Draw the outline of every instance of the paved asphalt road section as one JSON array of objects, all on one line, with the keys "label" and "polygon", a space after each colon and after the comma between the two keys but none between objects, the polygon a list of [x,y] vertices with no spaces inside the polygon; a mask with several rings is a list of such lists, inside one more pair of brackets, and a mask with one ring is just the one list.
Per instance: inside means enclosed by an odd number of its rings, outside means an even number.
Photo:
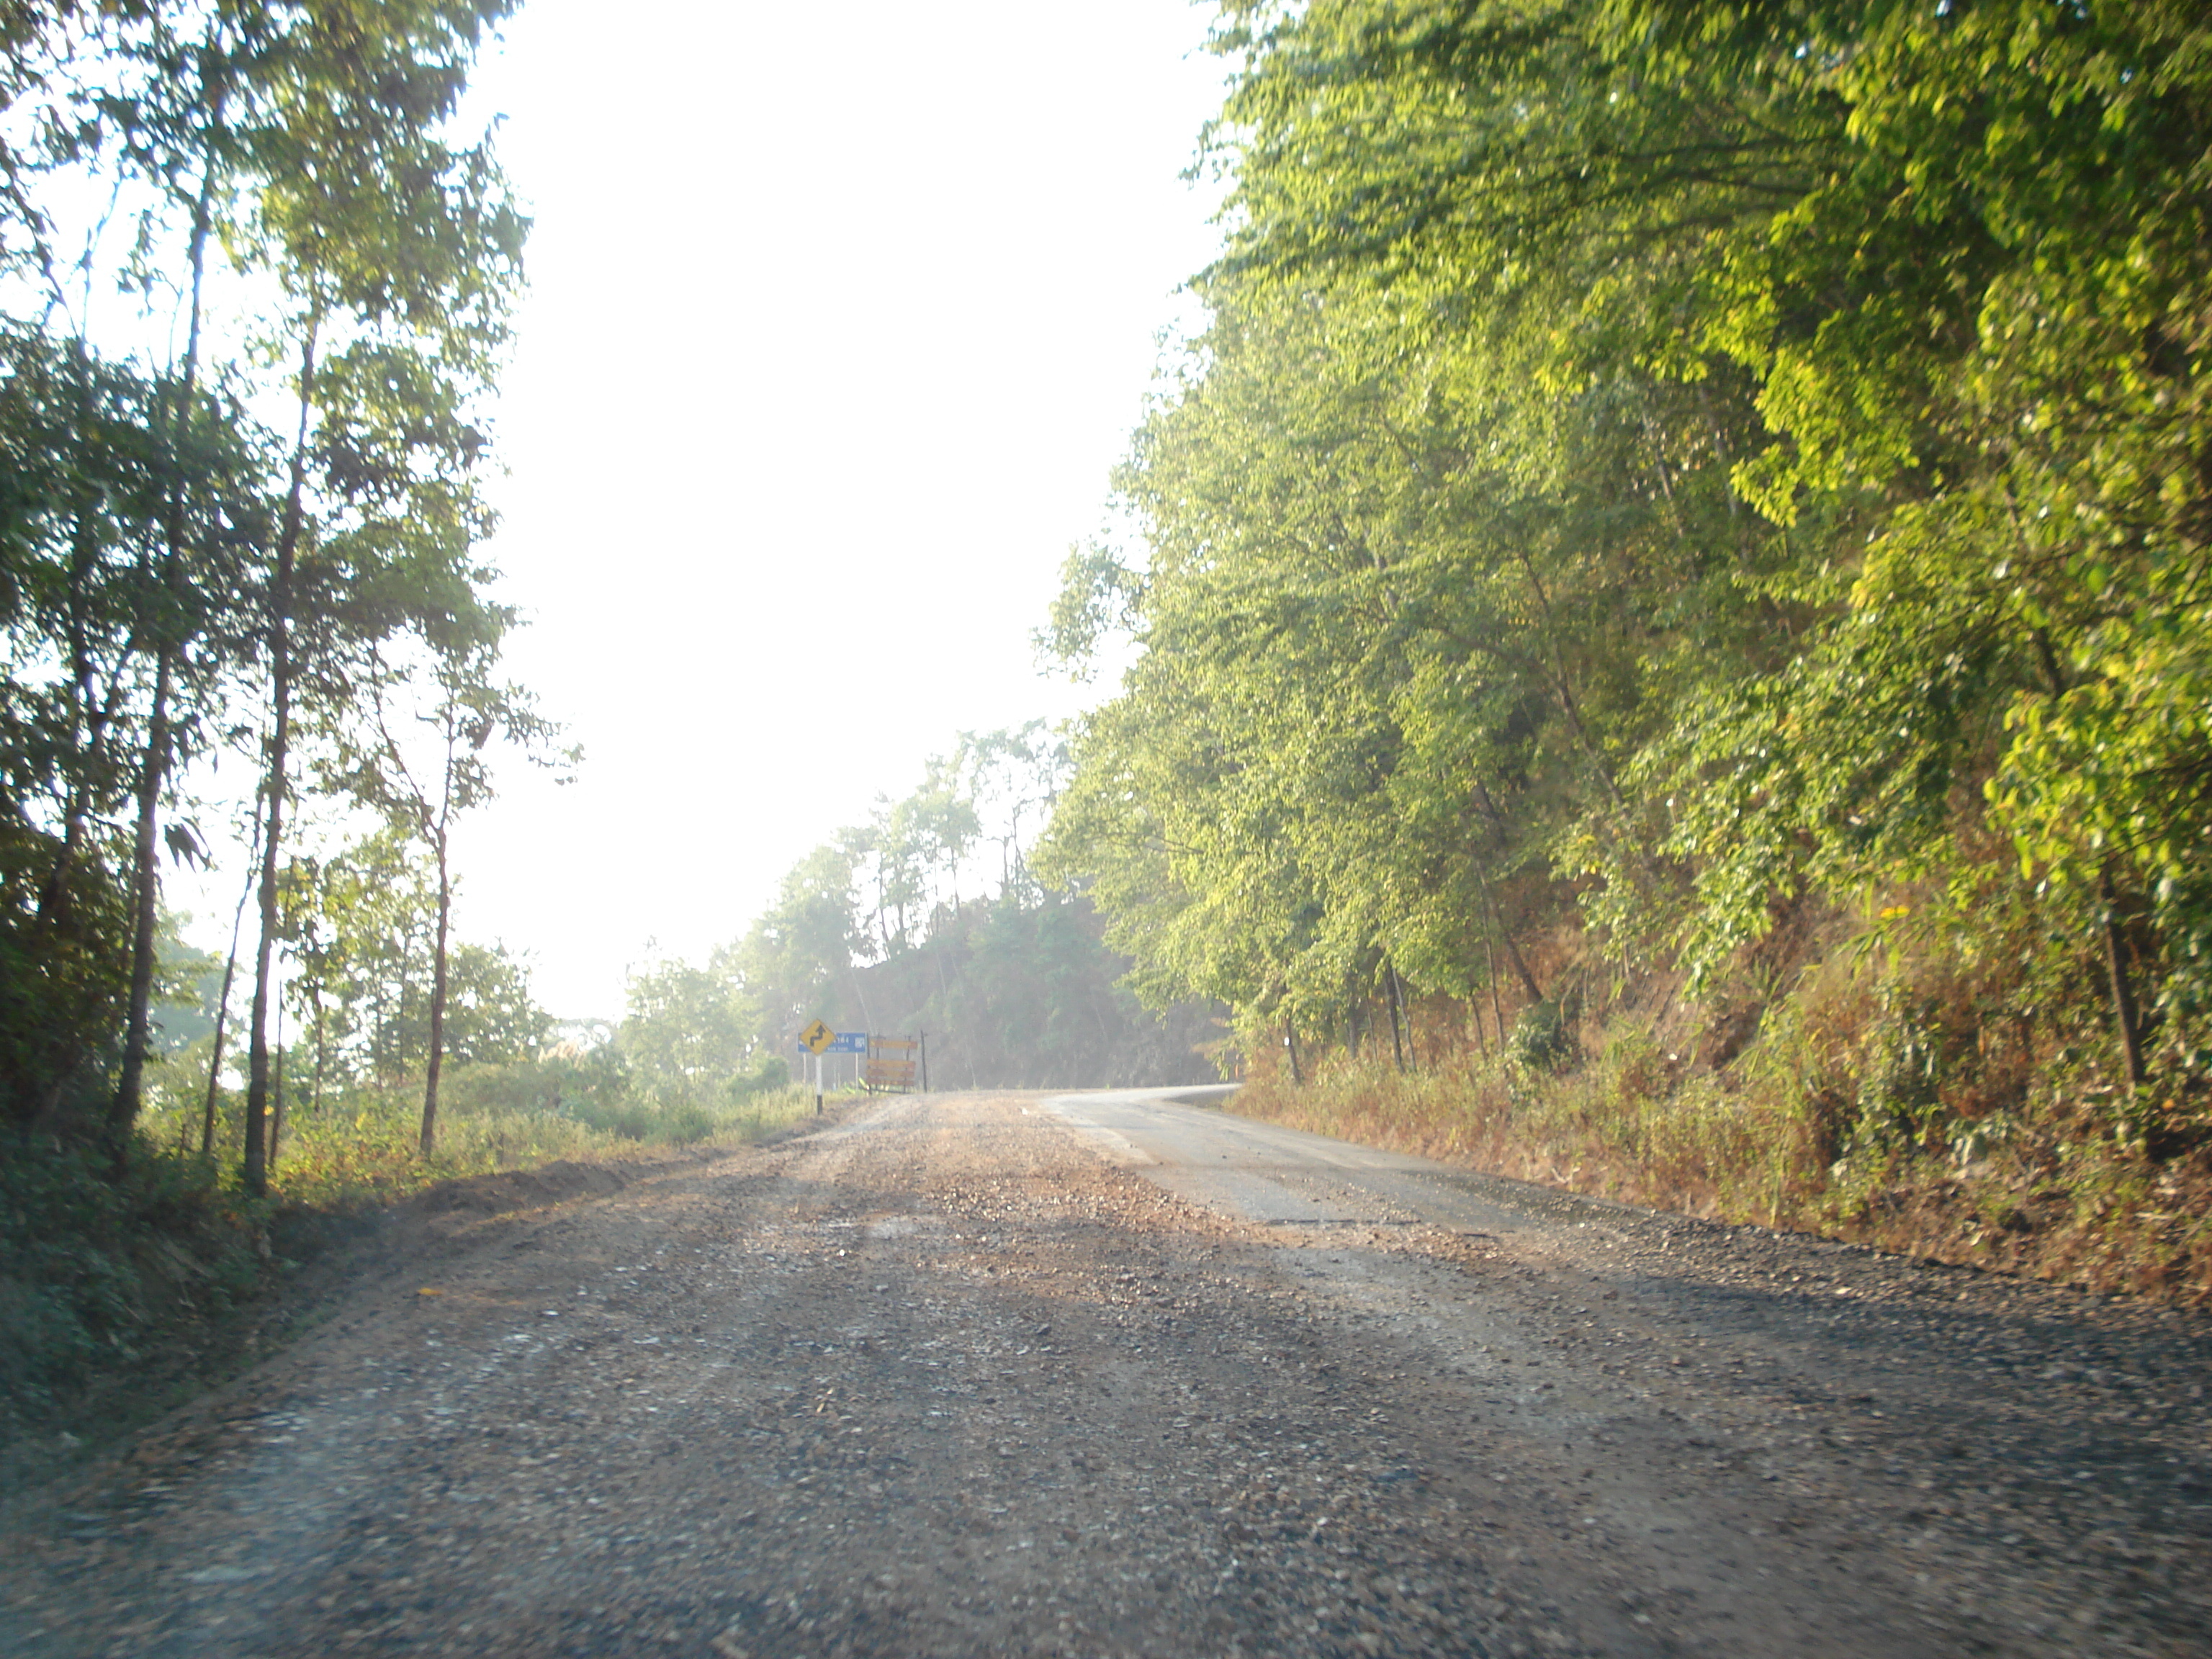
[{"label": "paved asphalt road section", "polygon": [[15,1500],[0,1519],[0,1652],[21,1656],[693,1655],[709,1659],[915,1656],[1942,1656],[2212,1653],[2212,1444],[2203,1395],[2212,1321],[1790,1237],[1629,1210],[1236,1119],[1195,1091],[937,1095],[875,1103],[784,1142],[662,1167],[613,1193],[488,1215],[458,1200],[348,1292],[313,1334],[65,1485]]}]

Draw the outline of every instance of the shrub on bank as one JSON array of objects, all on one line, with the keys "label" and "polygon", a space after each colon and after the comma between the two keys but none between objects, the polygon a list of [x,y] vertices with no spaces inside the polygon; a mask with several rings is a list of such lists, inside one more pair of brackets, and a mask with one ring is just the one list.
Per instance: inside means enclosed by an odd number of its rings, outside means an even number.
[{"label": "shrub on bank", "polygon": [[[0,1150],[0,1487],[57,1449],[46,1437],[101,1413],[134,1419],[167,1403],[153,1364],[180,1333],[224,1317],[255,1294],[269,1271],[268,1206],[250,1205],[195,1157],[181,1157],[142,1139],[120,1176],[104,1150],[12,1143]],[[134,1395],[128,1389],[134,1376],[149,1386]]]}]

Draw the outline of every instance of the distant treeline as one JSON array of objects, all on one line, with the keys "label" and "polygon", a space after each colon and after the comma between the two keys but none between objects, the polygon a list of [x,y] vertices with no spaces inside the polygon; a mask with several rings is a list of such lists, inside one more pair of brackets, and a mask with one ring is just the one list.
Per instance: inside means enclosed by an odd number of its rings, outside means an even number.
[{"label": "distant treeline", "polygon": [[838,1025],[895,1034],[925,1033],[933,1087],[1116,1087],[1214,1082],[1236,1057],[1221,1054],[1229,1035],[1215,1006],[1190,1000],[1152,1013],[1121,981],[1133,965],[1129,958],[1104,946],[1103,921],[1086,897],[1044,892],[1023,903],[996,896],[968,902],[957,915],[945,915],[926,939],[903,952],[859,969],[849,992],[830,987],[823,1016]]},{"label": "distant treeline", "polygon": [[795,1034],[817,1018],[840,1030],[926,1037],[933,1086],[1091,1086],[1212,1081],[1218,1073],[1211,1056],[1228,1041],[1217,1006],[1194,999],[1153,1013],[1121,982],[1131,960],[1102,943],[1102,923],[1086,897],[1039,880],[1027,857],[1063,787],[1069,762],[1062,738],[1040,720],[1014,730],[963,736],[952,754],[929,761],[921,786],[808,855],[783,878],[776,901],[741,937],[701,963],[660,962],[632,976],[629,1017],[613,1037],[634,1050],[648,1032],[712,1034],[687,1062],[699,1076],[748,1077],[796,1056]]}]

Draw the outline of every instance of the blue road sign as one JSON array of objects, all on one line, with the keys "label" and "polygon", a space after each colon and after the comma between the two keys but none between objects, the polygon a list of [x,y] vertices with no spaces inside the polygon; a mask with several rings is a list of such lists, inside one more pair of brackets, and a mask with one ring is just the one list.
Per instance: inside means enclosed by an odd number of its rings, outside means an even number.
[{"label": "blue road sign", "polygon": [[839,1032],[826,1044],[823,1052],[866,1054],[870,1042],[866,1032]]}]

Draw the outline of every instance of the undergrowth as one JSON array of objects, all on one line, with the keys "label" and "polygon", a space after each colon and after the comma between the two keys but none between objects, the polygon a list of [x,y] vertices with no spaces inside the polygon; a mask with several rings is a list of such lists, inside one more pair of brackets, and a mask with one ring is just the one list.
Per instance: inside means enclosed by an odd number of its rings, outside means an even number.
[{"label": "undergrowth", "polygon": [[2146,1137],[2122,1131],[2094,1066],[2054,1064],[2016,1086],[1992,1091],[1987,1067],[1962,1069],[1955,1087],[1937,1075],[1941,1033],[1922,1009],[1919,1037],[1902,1037],[1897,1018],[1841,1018],[1834,1003],[1804,996],[1777,1004],[1759,1038],[1723,1067],[1698,1067],[1663,1049],[1646,1023],[1625,1018],[1581,1042],[1577,1056],[1553,1066],[1511,1053],[1451,1053],[1403,1072],[1388,1056],[1316,1056],[1302,1085],[1263,1063],[1231,1102],[1233,1110],[1306,1129],[1467,1164],[1534,1182],[1713,1218],[1809,1231],[1900,1251],[2079,1285],[2202,1303],[2212,1298],[2212,1143],[2182,1137],[2156,1156]]},{"label": "undergrowth", "polygon": [[787,1087],[710,1104],[629,1100],[603,1109],[586,1103],[559,1111],[505,1103],[495,1094],[475,1097],[464,1083],[442,1100],[435,1155],[425,1160],[418,1152],[422,1097],[414,1086],[358,1091],[323,1110],[291,1113],[276,1150],[271,1188],[294,1206],[340,1208],[404,1196],[443,1179],[537,1167],[563,1159],[582,1161],[632,1157],[647,1148],[743,1144],[783,1127],[814,1109],[811,1091]]}]

